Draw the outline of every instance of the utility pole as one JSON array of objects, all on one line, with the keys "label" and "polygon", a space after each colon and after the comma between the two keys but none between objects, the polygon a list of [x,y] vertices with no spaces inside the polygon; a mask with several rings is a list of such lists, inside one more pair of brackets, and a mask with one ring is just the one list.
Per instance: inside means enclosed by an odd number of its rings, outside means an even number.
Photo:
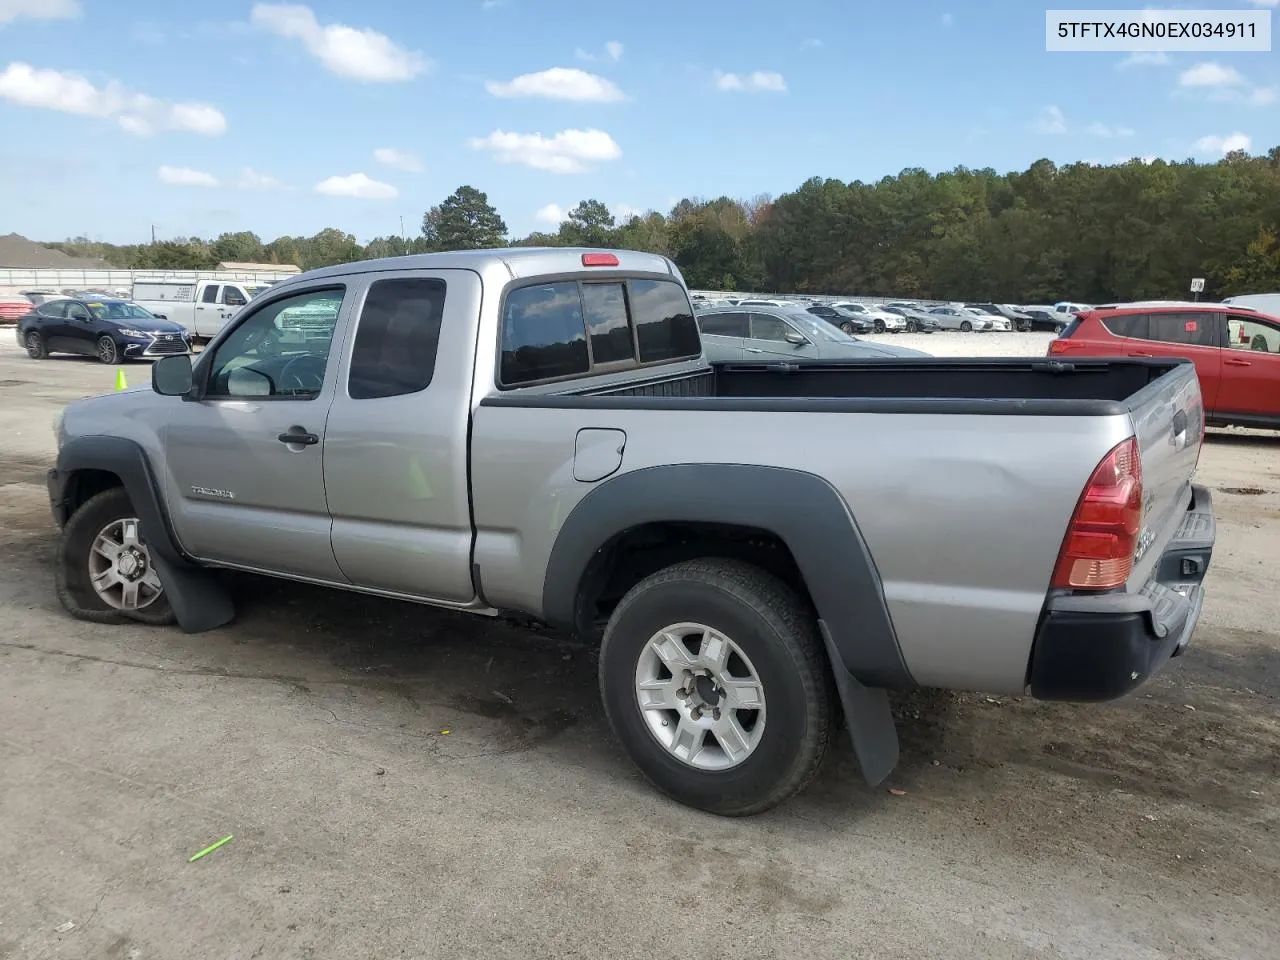
[{"label": "utility pole", "polygon": [[151,227],[151,244],[155,246],[156,240],[156,229],[154,223]]}]

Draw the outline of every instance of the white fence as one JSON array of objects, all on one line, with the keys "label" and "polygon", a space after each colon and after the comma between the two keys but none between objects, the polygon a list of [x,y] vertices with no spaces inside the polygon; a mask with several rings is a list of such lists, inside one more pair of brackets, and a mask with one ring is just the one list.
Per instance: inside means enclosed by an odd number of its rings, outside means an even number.
[{"label": "white fence", "polygon": [[800,300],[807,304],[812,301],[823,303],[850,301],[861,303],[871,306],[902,301],[921,305],[927,307],[947,305],[959,302],[954,300],[935,301],[913,297],[871,296],[864,296],[841,294],[817,294],[811,295],[772,293],[749,293],[726,291],[695,290],[690,289],[690,295],[697,294],[712,299],[724,298],[739,299],[775,299],[787,301]]},{"label": "white fence", "polygon": [[297,276],[295,272],[235,271],[83,269],[40,269],[0,268],[0,292],[15,293],[25,290],[47,290],[51,291],[99,289],[113,291],[119,289],[131,290],[134,282],[193,282],[202,278],[216,277],[220,279],[266,283]]}]

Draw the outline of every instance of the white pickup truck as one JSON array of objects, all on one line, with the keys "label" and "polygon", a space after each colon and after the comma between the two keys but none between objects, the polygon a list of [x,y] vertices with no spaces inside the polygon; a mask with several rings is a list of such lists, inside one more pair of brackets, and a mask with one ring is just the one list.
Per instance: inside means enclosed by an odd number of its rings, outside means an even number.
[{"label": "white pickup truck", "polygon": [[219,333],[228,320],[254,297],[269,288],[269,284],[250,281],[233,281],[212,278],[189,281],[135,281],[131,300],[156,315],[180,324],[186,328],[195,342],[207,342]]}]

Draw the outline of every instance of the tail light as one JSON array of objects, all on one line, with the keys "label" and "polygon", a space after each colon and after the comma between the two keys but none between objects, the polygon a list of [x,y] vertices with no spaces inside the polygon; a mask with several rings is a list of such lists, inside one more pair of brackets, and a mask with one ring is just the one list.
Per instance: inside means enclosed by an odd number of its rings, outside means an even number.
[{"label": "tail light", "polygon": [[1065,353],[1068,349],[1067,342],[1061,339],[1054,339],[1049,342],[1048,351],[1049,356]]},{"label": "tail light", "polygon": [[1132,437],[1114,447],[1093,472],[1077,505],[1061,549],[1051,583],[1051,587],[1063,589],[1106,590],[1122,586],[1130,575],[1141,528],[1143,495],[1140,453],[1136,438]]}]

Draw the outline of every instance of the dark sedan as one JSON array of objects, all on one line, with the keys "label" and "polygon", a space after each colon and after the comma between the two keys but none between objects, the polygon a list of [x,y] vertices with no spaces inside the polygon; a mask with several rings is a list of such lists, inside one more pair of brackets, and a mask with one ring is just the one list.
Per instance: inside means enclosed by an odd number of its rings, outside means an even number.
[{"label": "dark sedan", "polygon": [[17,322],[17,341],[32,359],[44,359],[54,353],[67,353],[91,356],[106,364],[115,364],[127,360],[190,353],[190,342],[186,329],[177,323],[156,317],[144,308],[126,300],[105,297],[84,296],[53,298],[39,305]]},{"label": "dark sedan", "polygon": [[939,328],[938,318],[933,317],[921,310],[907,305],[881,305],[878,309],[903,317],[906,321],[906,332],[911,333],[921,332],[928,333],[936,332]]},{"label": "dark sedan", "polygon": [[814,315],[837,327],[847,334],[852,335],[859,333],[865,334],[873,331],[874,327],[872,322],[848,312],[824,304],[816,304],[805,308],[806,312]]}]

